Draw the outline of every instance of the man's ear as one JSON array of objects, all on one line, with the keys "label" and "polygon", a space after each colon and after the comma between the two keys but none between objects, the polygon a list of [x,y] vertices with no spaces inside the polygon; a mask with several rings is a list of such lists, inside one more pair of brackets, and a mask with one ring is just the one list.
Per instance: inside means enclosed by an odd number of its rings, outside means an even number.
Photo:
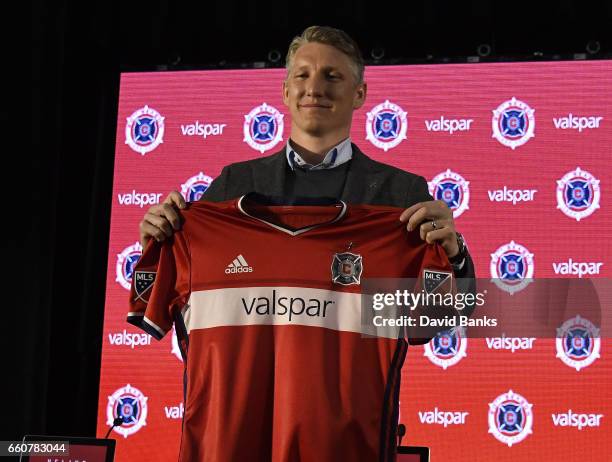
[{"label": "man's ear", "polygon": [[282,95],[285,106],[289,107],[289,100],[288,93],[289,91],[287,85],[287,79],[284,79],[282,83]]},{"label": "man's ear", "polygon": [[363,106],[365,102],[367,93],[367,84],[368,83],[364,82],[357,86],[354,99],[353,106],[354,109],[358,109]]}]

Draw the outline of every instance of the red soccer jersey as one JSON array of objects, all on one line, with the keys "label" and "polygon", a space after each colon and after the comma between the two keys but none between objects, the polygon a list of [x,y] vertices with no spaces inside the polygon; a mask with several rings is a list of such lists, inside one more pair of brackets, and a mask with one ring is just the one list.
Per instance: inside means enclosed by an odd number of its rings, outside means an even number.
[{"label": "red soccer jersey", "polygon": [[183,228],[164,244],[149,244],[135,268],[128,320],[160,340],[174,325],[186,360],[186,390],[180,461],[309,461],[318,462],[394,460],[400,372],[408,346],[405,338],[363,337],[360,284],[364,278],[417,278],[427,269],[452,273],[443,248],[422,242],[417,231],[408,233],[399,219],[401,209],[389,207],[332,205],[302,206],[263,206],[247,195],[240,199],[219,203],[197,202],[183,211]]}]

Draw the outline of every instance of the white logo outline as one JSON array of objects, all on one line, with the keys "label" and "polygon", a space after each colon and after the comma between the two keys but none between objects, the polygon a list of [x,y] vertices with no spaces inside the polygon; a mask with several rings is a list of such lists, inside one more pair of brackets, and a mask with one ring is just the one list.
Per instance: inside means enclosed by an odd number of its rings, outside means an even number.
[{"label": "white logo outline", "polygon": [[[600,200],[601,194],[600,185],[600,181],[587,171],[583,170],[578,166],[576,169],[567,173],[559,180],[557,180],[556,196],[557,202],[557,209],[561,210],[568,217],[576,219],[577,222],[593,214],[596,210],[600,208]],[[581,211],[572,211],[565,201],[565,190],[569,183],[576,179],[581,179],[588,183],[593,192],[591,202],[588,207]]]},{"label": "white logo outline", "polygon": [[[165,130],[164,118],[158,111],[146,105],[132,113],[127,119],[125,129],[125,143],[133,150],[139,153],[143,156],[157,148],[162,143]],[[132,133],[134,124],[139,122],[138,121],[141,116],[149,116],[153,118],[157,124],[157,132],[155,137],[150,144],[144,145],[138,144],[133,138]]]},{"label": "white logo outline", "polygon": [[[501,144],[514,150],[528,142],[530,139],[535,137],[535,118],[534,114],[535,110],[533,109],[523,101],[517,99],[513,96],[511,99],[503,102],[493,111],[492,124],[493,137]],[[527,128],[525,133],[520,138],[513,140],[504,136],[500,129],[500,119],[508,108],[517,108],[527,117]]]},{"label": "white logo outline", "polygon": [[[400,106],[391,102],[387,99],[382,103],[375,106],[367,113],[366,122],[366,140],[370,141],[374,146],[387,152],[389,150],[399,145],[403,140],[408,139],[406,135],[408,126],[407,116],[407,112],[403,110]],[[390,141],[382,141],[377,138],[372,128],[373,125],[380,112],[386,110],[394,113],[399,117],[400,129],[394,139]]]}]

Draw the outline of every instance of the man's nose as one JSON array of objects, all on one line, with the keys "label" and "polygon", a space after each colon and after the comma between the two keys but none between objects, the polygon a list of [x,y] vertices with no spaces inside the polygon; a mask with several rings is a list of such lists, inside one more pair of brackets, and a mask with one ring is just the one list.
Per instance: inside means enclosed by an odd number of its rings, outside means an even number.
[{"label": "man's nose", "polygon": [[307,96],[315,97],[323,95],[325,90],[325,82],[323,78],[317,75],[313,75],[307,80],[306,85],[306,92]]}]

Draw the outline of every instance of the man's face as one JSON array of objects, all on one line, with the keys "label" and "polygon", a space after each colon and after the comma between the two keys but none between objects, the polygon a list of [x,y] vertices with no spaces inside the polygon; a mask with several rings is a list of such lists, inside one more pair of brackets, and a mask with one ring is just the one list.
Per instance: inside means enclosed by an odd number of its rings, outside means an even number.
[{"label": "man's face", "polygon": [[350,128],[353,111],[364,104],[366,89],[365,83],[357,84],[350,58],[342,52],[331,46],[319,43],[307,43],[299,48],[295,54],[286,80],[283,84],[283,99],[290,111],[292,118],[293,130],[300,130],[311,136],[323,136],[337,132],[344,135]]}]

